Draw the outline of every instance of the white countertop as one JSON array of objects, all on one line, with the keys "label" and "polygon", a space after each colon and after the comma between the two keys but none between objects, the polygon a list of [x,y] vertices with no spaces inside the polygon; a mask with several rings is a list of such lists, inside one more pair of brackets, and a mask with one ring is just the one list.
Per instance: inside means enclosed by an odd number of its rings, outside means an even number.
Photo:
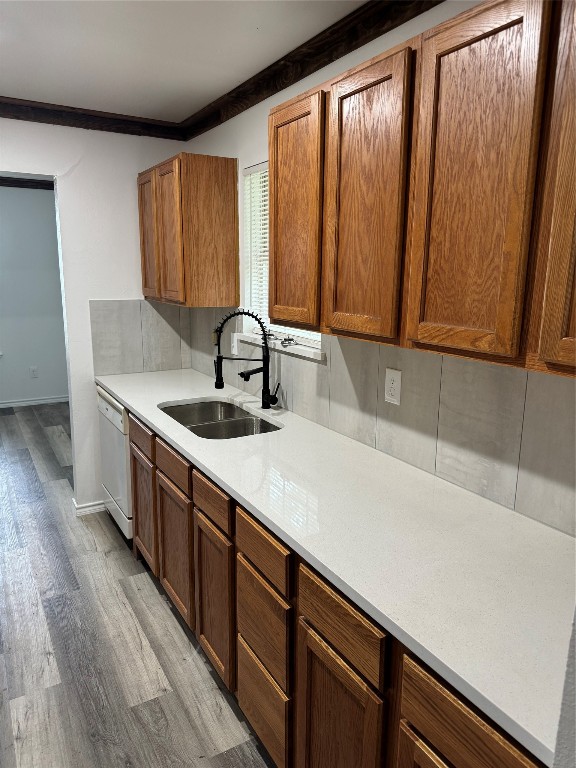
[{"label": "white countertop", "polygon": [[362,609],[544,763],[552,766],[575,600],[575,541],[570,537],[429,474],[289,412],[273,410],[261,414],[285,425],[274,433],[229,440],[200,439],[156,407],[173,401],[220,397],[258,409],[259,400],[229,386],[215,391],[213,380],[191,369],[98,377],[96,381],[259,519]]}]

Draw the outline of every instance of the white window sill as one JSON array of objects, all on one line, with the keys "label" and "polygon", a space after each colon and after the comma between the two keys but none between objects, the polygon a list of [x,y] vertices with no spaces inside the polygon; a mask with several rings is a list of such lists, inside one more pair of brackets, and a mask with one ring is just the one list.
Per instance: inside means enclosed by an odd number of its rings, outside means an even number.
[{"label": "white window sill", "polygon": [[[270,349],[285,355],[322,362],[326,362],[326,355],[322,350],[318,342],[313,347],[314,341],[311,345],[305,344],[292,344],[288,346],[282,346],[280,339],[269,339],[268,344]],[[261,347],[262,345],[262,340],[261,336],[255,334],[239,333],[232,334],[239,343]]]}]

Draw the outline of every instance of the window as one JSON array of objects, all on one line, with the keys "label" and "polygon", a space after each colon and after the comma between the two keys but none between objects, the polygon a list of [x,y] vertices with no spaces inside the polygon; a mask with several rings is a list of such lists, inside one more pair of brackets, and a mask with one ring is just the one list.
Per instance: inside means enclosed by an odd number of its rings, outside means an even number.
[{"label": "window", "polygon": [[[307,344],[320,343],[320,333],[271,324],[268,316],[269,308],[268,300],[269,292],[269,228],[268,223],[269,206],[268,163],[263,163],[244,170],[244,241],[245,263],[245,306],[259,314],[276,336],[290,336]],[[244,332],[251,332],[255,329],[249,318]]]}]

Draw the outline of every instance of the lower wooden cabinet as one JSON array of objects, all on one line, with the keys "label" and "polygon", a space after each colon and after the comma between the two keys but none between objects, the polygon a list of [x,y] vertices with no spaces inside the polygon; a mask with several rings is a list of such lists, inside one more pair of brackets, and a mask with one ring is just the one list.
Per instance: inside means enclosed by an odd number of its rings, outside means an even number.
[{"label": "lower wooden cabinet", "polygon": [[162,472],[157,472],[157,500],[159,551],[159,577],[162,585],[179,612],[191,628],[195,629],[193,559],[193,532],[192,501],[173,484]]},{"label": "lower wooden cabinet", "polygon": [[227,687],[233,692],[235,683],[235,647],[236,643],[234,613],[234,544],[204,515],[194,508],[194,551],[196,610],[196,635],[202,647]]},{"label": "lower wooden cabinet", "polygon": [[238,669],[237,692],[238,702],[242,710],[278,768],[285,768],[289,765],[290,743],[289,723],[290,707],[290,700],[243,638],[238,634]]},{"label": "lower wooden cabinet", "polygon": [[409,723],[446,761],[446,765],[459,768],[537,768],[538,765],[480,717],[459,698],[409,656],[405,656],[403,663],[401,701],[400,750],[397,768],[409,768],[414,764],[422,768],[430,766],[444,766],[444,762],[407,762],[403,754],[411,755],[407,742],[408,732],[404,723]]},{"label": "lower wooden cabinet", "polygon": [[157,515],[155,485],[156,481],[156,467],[135,444],[130,443],[133,522],[133,541],[134,545],[148,563],[154,575],[158,576],[158,552]]},{"label": "lower wooden cabinet", "polygon": [[382,700],[324,640],[303,620],[299,619],[298,626],[297,655],[296,724],[296,768],[380,768],[381,754],[384,704]]},{"label": "lower wooden cabinet", "polygon": [[440,759],[410,728],[407,723],[403,721],[400,725],[399,746],[399,752],[397,768],[449,768],[447,764]]}]

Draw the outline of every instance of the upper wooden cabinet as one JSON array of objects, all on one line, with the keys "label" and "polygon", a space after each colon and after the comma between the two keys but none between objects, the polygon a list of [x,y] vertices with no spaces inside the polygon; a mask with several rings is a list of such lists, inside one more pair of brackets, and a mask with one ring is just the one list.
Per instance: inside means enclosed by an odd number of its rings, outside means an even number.
[{"label": "upper wooden cabinet", "polygon": [[398,336],[398,312],[401,284],[401,263],[404,227],[404,202],[407,170],[406,165],[407,135],[409,124],[410,48],[405,49],[348,76],[333,85],[329,93],[327,135],[323,259],[323,302],[324,324],[332,329],[390,338]]},{"label": "upper wooden cabinet", "polygon": [[324,112],[324,94],[320,90],[270,114],[269,121],[269,156],[270,278],[269,307],[270,319],[276,322],[318,327],[320,320],[320,274],[321,252],[323,150]]},{"label": "upper wooden cabinet", "polygon": [[547,269],[538,354],[545,362],[576,367],[576,111],[576,2],[563,2],[553,95],[544,201],[544,214],[538,247],[546,252]]},{"label": "upper wooden cabinet", "polygon": [[152,170],[138,175],[138,192],[139,212],[142,278],[143,293],[145,297],[158,299],[160,295],[159,278],[159,270],[157,260],[157,243],[156,222],[154,213],[156,176]]},{"label": "upper wooden cabinet", "polygon": [[410,287],[408,334],[411,339],[428,345],[510,357],[518,353],[532,212],[533,184],[537,152],[550,4],[539,0],[503,0],[482,5],[425,34],[421,54],[421,91],[415,172],[414,220],[410,256]]},{"label": "upper wooden cabinet", "polygon": [[182,153],[140,174],[138,179],[143,291],[145,297],[198,307],[221,306],[237,306],[239,302],[237,166],[236,159]]}]

